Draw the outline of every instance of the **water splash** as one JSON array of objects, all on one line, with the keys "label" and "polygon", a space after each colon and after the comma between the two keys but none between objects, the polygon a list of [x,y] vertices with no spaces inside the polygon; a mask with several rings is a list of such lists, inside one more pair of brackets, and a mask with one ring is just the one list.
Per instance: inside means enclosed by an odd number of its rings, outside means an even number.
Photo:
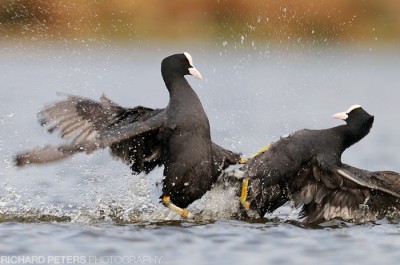
[{"label": "water splash", "polygon": [[[154,202],[149,186],[150,180],[143,176],[126,176],[127,180],[121,177],[121,181],[126,181],[125,190],[118,190],[117,195],[114,190],[108,191],[104,187],[105,185],[92,175],[89,179],[82,182],[88,185],[88,188],[82,188],[80,183],[76,188],[85,199],[90,202],[91,197],[95,196],[93,203],[86,203],[79,205],[69,202],[59,204],[42,201],[38,202],[29,198],[24,200],[22,194],[23,190],[19,191],[7,184],[3,183],[6,193],[0,198],[0,222],[62,222],[85,223],[111,222],[122,223],[153,222],[161,222],[177,220],[184,220],[178,214],[171,211],[158,202]],[[230,219],[235,217],[239,211],[240,207],[236,193],[237,189],[223,184],[216,186],[199,200],[195,201],[188,209],[195,215],[194,222],[212,221],[222,219]],[[91,174],[84,171],[84,175]]]},{"label": "water splash", "polygon": [[[155,182],[147,176],[120,176],[116,181],[123,183],[123,189],[115,189],[94,175],[89,171],[83,173],[90,177],[77,184],[77,188],[88,203],[77,205],[73,202],[53,203],[42,200],[37,201],[29,195],[27,199],[23,196],[26,190],[19,190],[6,183],[2,183],[6,192],[0,198],[0,222],[66,222],[90,224],[104,222],[127,223],[158,222],[180,221],[184,219],[159,203],[158,197],[154,200],[153,191],[150,186]],[[184,220],[196,223],[211,222],[223,219],[236,219],[242,217],[242,210],[239,200],[238,193],[240,189],[237,182],[233,183],[228,179],[220,178],[213,188],[200,199],[191,204],[188,208],[190,212],[194,214],[194,220]],[[296,209],[289,204],[263,219],[263,223],[271,220],[275,223],[289,223],[297,218]],[[377,216],[372,216],[365,213],[365,207],[360,206],[358,222],[364,223],[377,220]],[[385,216],[390,223],[399,223],[399,211],[392,211]],[[83,188],[84,184],[88,186]]]}]

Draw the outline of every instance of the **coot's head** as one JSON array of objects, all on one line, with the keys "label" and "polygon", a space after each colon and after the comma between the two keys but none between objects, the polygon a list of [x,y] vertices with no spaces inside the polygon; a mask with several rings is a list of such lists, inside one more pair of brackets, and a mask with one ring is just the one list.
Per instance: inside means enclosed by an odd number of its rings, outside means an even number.
[{"label": "coot's head", "polygon": [[348,125],[352,127],[356,127],[360,132],[360,134],[364,134],[364,135],[368,134],[368,133],[372,126],[373,125],[374,117],[366,112],[360,105],[353,105],[345,112],[338,113],[332,116],[334,118],[344,120],[347,124]]},{"label": "coot's head", "polygon": [[190,53],[185,52],[181,54],[175,54],[165,58],[161,64],[161,68],[162,74],[164,78],[169,80],[175,78],[183,77],[185,75],[191,75],[199,79],[203,79],[200,73],[193,65],[193,61]]}]

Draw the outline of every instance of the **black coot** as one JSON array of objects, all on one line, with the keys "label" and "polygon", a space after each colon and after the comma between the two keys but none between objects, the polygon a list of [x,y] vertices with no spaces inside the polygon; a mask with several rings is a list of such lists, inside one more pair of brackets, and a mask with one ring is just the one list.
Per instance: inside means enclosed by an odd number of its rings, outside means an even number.
[{"label": "black coot", "polygon": [[[271,144],[269,149],[250,160],[244,168],[245,173],[244,188],[242,195],[242,204],[246,207],[257,211],[260,216],[264,216],[268,212],[272,212],[288,201],[293,200],[296,207],[303,206],[300,216],[305,217],[305,222],[321,222],[337,218],[352,221],[372,220],[383,216],[391,210],[400,208],[400,176],[397,172],[385,171],[371,172],[346,165],[341,163],[341,155],[346,149],[360,140],[369,133],[375,118],[370,115],[360,106],[354,105],[345,112],[336,114],[332,117],[344,120],[347,124],[324,130],[311,130],[305,129],[298,131]],[[249,185],[246,193],[247,180]]]},{"label": "black coot", "polygon": [[70,96],[65,100],[49,106],[39,113],[41,125],[53,124],[48,132],[59,131],[62,138],[69,139],[69,143],[57,147],[49,146],[34,149],[16,156],[16,165],[21,166],[28,164],[45,163],[66,158],[78,152],[92,153],[95,149],[110,147],[111,154],[130,164],[134,173],[149,172],[157,166],[164,165],[163,201],[167,206],[185,216],[189,215],[188,211],[177,208],[173,204],[183,208],[201,197],[211,186],[224,168],[239,161],[240,156],[215,144],[211,140],[209,122],[201,103],[198,97],[184,77],[186,75],[192,75],[200,79],[201,75],[193,66],[192,57],[187,53],[171,55],[163,60],[161,66],[162,76],[170,95],[169,105],[163,109],[152,109],[140,106],[133,108],[124,108],[120,106],[103,96],[99,102],[75,96]]}]

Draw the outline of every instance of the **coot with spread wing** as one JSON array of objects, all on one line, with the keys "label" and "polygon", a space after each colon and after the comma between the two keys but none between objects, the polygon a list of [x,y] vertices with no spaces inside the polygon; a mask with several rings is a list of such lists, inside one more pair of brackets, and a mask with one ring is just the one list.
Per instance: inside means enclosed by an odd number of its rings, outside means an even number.
[{"label": "coot with spread wing", "polygon": [[221,147],[211,141],[210,128],[207,116],[198,97],[184,76],[191,75],[201,79],[201,74],[194,68],[191,55],[187,53],[171,55],[163,60],[161,66],[162,76],[170,95],[169,105],[163,109],[153,109],[140,106],[133,108],[123,108],[102,95],[100,102],[70,95],[66,100],[50,105],[38,114],[42,125],[53,125],[47,130],[50,132],[59,131],[62,138],[69,139],[69,143],[58,146],[47,146],[30,150],[16,156],[16,162],[18,166],[56,161],[66,158],[78,152],[90,153],[97,149],[109,147],[112,155],[130,164],[133,172],[137,173],[150,171],[157,166],[164,165],[164,176],[162,194],[162,201],[168,207],[186,217],[190,217],[190,213],[184,208],[194,201],[198,199],[209,189],[223,169],[232,164],[236,164],[240,159],[239,155]]},{"label": "coot with spread wing", "polygon": [[313,130],[303,129],[280,139],[271,145],[267,150],[252,158],[244,168],[244,176],[241,201],[243,206],[254,210],[262,217],[265,213],[274,211],[288,201],[293,200],[296,207],[303,206],[300,216],[305,217],[305,222],[321,222],[337,218],[351,221],[374,220],[374,218],[381,218],[389,212],[400,209],[400,174],[390,171],[382,171],[372,172],[356,168],[342,163],[341,156],[344,151],[367,135],[372,127],[374,117],[369,114],[359,105],[354,105],[345,112],[334,114],[334,118],[344,120],[347,124],[323,130]]}]

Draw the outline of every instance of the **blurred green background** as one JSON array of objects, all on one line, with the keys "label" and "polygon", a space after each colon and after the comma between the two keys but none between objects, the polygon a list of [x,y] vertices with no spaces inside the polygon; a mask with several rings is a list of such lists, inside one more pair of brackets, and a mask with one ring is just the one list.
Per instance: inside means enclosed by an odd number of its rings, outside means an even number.
[{"label": "blurred green background", "polygon": [[294,44],[298,46],[305,45],[331,45],[354,44],[360,45],[373,43],[398,46],[400,38],[400,0],[394,0],[270,0],[266,1],[252,0],[204,0],[200,1],[156,0],[135,1],[129,0],[0,0],[0,38],[2,42],[13,40],[23,40],[37,42],[46,41],[109,42],[127,42],[146,43],[163,40],[167,42],[209,40],[233,42],[245,45],[254,45],[254,42]]}]

